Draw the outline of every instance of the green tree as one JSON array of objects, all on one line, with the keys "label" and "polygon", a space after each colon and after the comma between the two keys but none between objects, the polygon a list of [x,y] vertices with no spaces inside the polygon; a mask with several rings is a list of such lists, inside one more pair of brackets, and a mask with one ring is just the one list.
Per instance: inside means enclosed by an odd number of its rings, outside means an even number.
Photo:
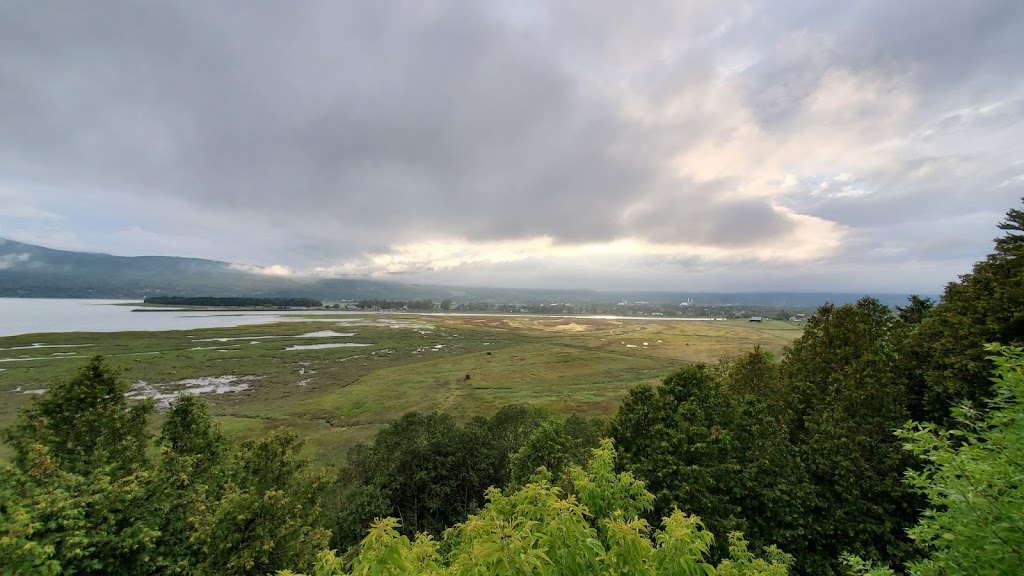
[{"label": "green tree", "polygon": [[0,574],[36,574],[129,575],[154,573],[152,558],[154,542],[160,535],[146,509],[148,474],[142,471],[126,475],[112,466],[91,467],[87,476],[63,470],[45,445],[36,444],[20,458],[18,467],[0,462]]},{"label": "green tree", "polygon": [[[356,485],[375,488],[389,504],[388,513],[402,518],[405,531],[410,535],[420,532],[439,534],[448,526],[462,520],[478,500],[482,504],[483,491],[488,484],[481,485],[476,466],[478,448],[464,438],[464,431],[450,415],[435,412],[426,414],[411,412],[379,431],[371,445],[353,450],[349,457],[350,476],[357,480]],[[358,490],[352,494],[361,496],[350,504],[348,514],[353,513],[351,505],[374,505],[374,493]]]},{"label": "green tree", "polygon": [[899,320],[904,323],[913,326],[921,324],[927,317],[936,304],[934,300],[930,298],[922,298],[916,295],[911,295],[908,299],[909,303],[905,306],[896,306]]},{"label": "green tree", "polygon": [[[620,449],[621,467],[645,479],[657,498],[652,518],[665,517],[673,507],[689,510],[703,518],[712,531],[720,533],[743,530],[758,547],[781,539],[789,551],[805,552],[806,513],[811,490],[797,450],[790,442],[778,399],[778,369],[769,356],[757,350],[720,370],[701,364],[688,366],[667,377],[660,389],[642,385],[630,391],[609,427]],[[723,540],[715,550],[715,557],[723,557],[729,552]]]},{"label": "green tree", "polygon": [[58,383],[21,414],[16,425],[4,432],[6,440],[16,449],[13,463],[0,463],[0,574],[96,574],[119,575],[170,574],[238,574],[265,573],[286,566],[311,566],[316,550],[327,543],[328,532],[320,527],[319,508],[327,477],[310,471],[308,461],[297,457],[300,444],[292,433],[280,433],[244,444],[235,459],[198,398],[184,397],[173,404],[161,430],[159,458],[146,458],[149,402],[134,404],[126,400],[127,384],[99,358],[95,358],[70,381]]},{"label": "green tree", "polygon": [[674,511],[662,521],[662,530],[655,530],[637,514],[650,508],[653,496],[645,490],[643,483],[627,473],[614,473],[615,453],[609,440],[596,450],[586,470],[575,468],[571,471],[578,493],[567,496],[545,481],[534,482],[506,496],[498,488],[487,491],[488,505],[445,533],[441,542],[420,534],[413,540],[399,533],[397,520],[390,518],[374,522],[349,567],[332,552],[323,552],[311,571],[312,576],[371,575],[465,575],[492,574],[558,576],[610,574],[728,576],[746,574],[785,576],[792,559],[772,546],[762,558],[750,553],[741,534],[729,534],[731,557],[716,566],[709,560],[709,550],[714,538],[697,517]]},{"label": "green tree", "polygon": [[160,533],[151,562],[157,572],[165,574],[193,574],[207,555],[202,539],[197,537],[197,528],[208,524],[210,511],[217,509],[219,488],[223,485],[230,471],[228,442],[207,413],[206,406],[197,396],[185,395],[173,402],[161,428],[158,444],[161,448],[161,456],[153,472],[153,480],[148,486],[148,496],[145,500],[147,513]]},{"label": "green tree", "polygon": [[[1006,231],[1004,235],[995,239],[997,253],[1004,254],[1019,254],[1018,250],[1024,247],[1024,210],[1014,208],[1009,210],[1006,214],[1006,219],[998,225],[999,229]],[[1024,198],[1020,199],[1024,202]]]},{"label": "green tree", "polygon": [[540,411],[522,406],[506,406],[489,418],[476,417],[462,427],[450,414],[409,412],[379,431],[371,444],[354,446],[349,452],[347,465],[339,478],[335,534],[332,544],[342,549],[356,543],[363,535],[362,527],[375,517],[394,515],[402,520],[401,531],[408,536],[424,531],[438,536],[448,527],[465,519],[467,515],[483,506],[486,489],[491,486],[507,486],[511,477],[510,459],[530,437],[547,415]]},{"label": "green tree", "polygon": [[995,252],[973,266],[972,272],[947,285],[940,302],[910,336],[906,348],[912,351],[900,368],[908,382],[908,389],[920,396],[915,401],[914,419],[952,425],[949,409],[965,401],[978,405],[992,394],[992,383],[989,378],[989,366],[984,349],[985,343],[996,342],[1009,345],[1024,345],[1024,215],[1024,210],[1010,209],[999,227],[1007,233],[995,241]]},{"label": "green tree", "polygon": [[260,439],[243,443],[232,479],[219,488],[215,505],[208,514],[195,520],[195,540],[202,544],[202,557],[198,567],[200,573],[227,575],[265,574],[289,566],[307,567],[314,562],[316,552],[327,544],[330,533],[319,525],[321,506],[325,491],[331,480],[326,474],[311,472],[309,461],[299,456],[302,443],[293,432],[282,429]]},{"label": "green tree", "polygon": [[647,481],[658,503],[652,517],[665,517],[672,508],[685,509],[701,517],[713,532],[728,532],[739,527],[740,503],[732,497],[733,483],[740,473],[739,447],[729,425],[734,419],[732,404],[708,365],[696,364],[678,370],[667,377],[659,389],[641,386],[630,391],[610,425],[610,431],[620,450],[622,467]]},{"label": "green tree", "polygon": [[173,402],[161,428],[159,442],[176,455],[194,458],[194,468],[200,469],[222,465],[228,448],[226,439],[209,415],[204,402],[194,395],[183,395]]},{"label": "green tree", "polygon": [[808,553],[822,565],[812,571],[838,570],[837,558],[844,551],[852,551],[870,560],[888,563],[907,560],[917,553],[905,533],[916,520],[921,500],[901,482],[903,471],[914,464],[891,432],[909,419],[907,394],[898,375],[897,319],[890,309],[871,298],[864,298],[853,305],[821,307],[808,323],[802,336],[789,347],[781,364],[786,383],[790,413],[790,435],[798,448],[815,492],[809,511]]},{"label": "green tree", "polygon": [[537,427],[512,457],[510,463],[510,481],[512,485],[523,485],[530,479],[538,468],[545,468],[557,482],[567,470],[570,464],[583,465],[588,460],[591,450],[597,447],[604,430],[604,424],[600,420],[590,419],[574,414],[563,420],[551,419],[544,422]]},{"label": "green tree", "polygon": [[109,466],[112,473],[126,475],[147,466],[146,451],[149,435],[146,429],[153,409],[152,401],[131,402],[125,397],[130,387],[119,370],[108,365],[101,356],[95,356],[70,379],[59,382],[21,414],[14,425],[3,432],[4,441],[14,449],[16,463],[23,469],[28,466],[28,457],[37,445],[46,446],[50,458],[55,459],[61,469],[68,472],[86,474],[93,470]]},{"label": "green tree", "polygon": [[797,558],[796,570],[811,571],[815,561],[809,553],[811,547],[807,537],[812,528],[810,513],[814,500],[814,488],[810,481],[801,449],[791,441],[786,424],[791,416],[785,398],[781,369],[770,353],[755,350],[726,365],[722,377],[723,386],[733,405],[733,420],[727,424],[736,440],[740,472],[732,481],[734,488],[729,497],[741,503],[742,529],[754,545],[778,544]]},{"label": "green tree", "polygon": [[[1024,573],[1024,472],[1024,352],[1021,348],[990,345],[986,349],[997,354],[988,357],[994,364],[995,397],[986,401],[987,411],[978,411],[972,404],[962,404],[951,411],[959,427],[950,429],[930,423],[911,422],[896,432],[908,450],[926,462],[924,469],[908,471],[906,482],[928,499],[928,508],[909,534],[928,551],[924,559],[905,566],[907,573],[917,576],[999,575]],[[865,561],[858,556],[848,554],[843,558],[852,573],[876,576],[891,576],[894,572],[884,565]]]},{"label": "green tree", "polygon": [[908,471],[907,482],[928,498],[929,506],[918,524],[910,533],[913,538],[927,547],[929,554],[925,560],[913,566],[913,572],[924,575],[981,574],[1024,574],[1024,416],[1024,353],[1020,348],[991,346],[987,350],[999,353],[989,357],[995,364],[996,396],[987,402],[988,411],[980,412],[970,405],[962,405],[952,410],[959,427],[949,430],[930,424],[913,424],[900,430],[897,435],[906,442],[909,450],[928,463],[922,471]]}]

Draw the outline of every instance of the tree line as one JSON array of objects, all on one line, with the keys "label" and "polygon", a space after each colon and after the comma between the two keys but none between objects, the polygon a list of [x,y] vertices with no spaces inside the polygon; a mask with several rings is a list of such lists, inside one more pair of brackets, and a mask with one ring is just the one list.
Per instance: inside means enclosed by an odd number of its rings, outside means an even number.
[{"label": "tree line", "polygon": [[[396,310],[430,311],[435,309],[435,304],[431,299],[411,300],[407,301],[401,300],[377,299],[362,299],[355,305],[361,309]],[[450,305],[450,301],[446,301]]]},{"label": "tree line", "polygon": [[338,473],[321,472],[297,454],[302,442],[285,430],[237,446],[226,441],[197,398],[182,397],[172,407],[158,433],[149,433],[152,402],[128,403],[126,382],[100,358],[35,401],[3,435],[16,456],[0,466],[0,573],[78,574],[262,574],[292,569],[320,576],[347,574],[588,574],[632,572],[643,574],[888,574],[893,569],[917,574],[1024,573],[1024,416],[1020,402],[1024,381],[1024,210],[1010,210],[993,253],[946,289],[939,303],[915,297],[895,311],[868,297],[847,306],[822,305],[779,359],[757,349],[726,363],[685,365],[656,386],[635,386],[608,421],[547,413],[515,405],[465,422],[443,413],[408,413],[350,452]]},{"label": "tree line", "polygon": [[319,308],[324,304],[319,300],[311,298],[270,297],[238,297],[180,296],[156,296],[145,298],[143,302],[147,304],[189,306],[234,307],[296,307]]}]

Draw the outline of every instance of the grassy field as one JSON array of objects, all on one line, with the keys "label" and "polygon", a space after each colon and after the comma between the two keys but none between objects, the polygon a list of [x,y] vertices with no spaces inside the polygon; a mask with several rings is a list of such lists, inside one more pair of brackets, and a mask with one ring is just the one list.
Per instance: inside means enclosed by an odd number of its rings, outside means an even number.
[{"label": "grassy field", "polygon": [[682,363],[732,358],[757,346],[777,353],[801,332],[801,326],[787,322],[626,320],[511,316],[348,316],[297,318],[294,322],[188,331],[42,334],[0,338],[0,427],[8,425],[36,393],[73,373],[90,355],[101,354],[125,369],[125,377],[137,385],[136,393],[158,394],[165,402],[182,392],[201,392],[227,432],[241,438],[256,436],[281,425],[290,426],[307,438],[310,455],[326,465],[338,461],[352,443],[367,439],[384,424],[410,410],[445,410],[461,418],[489,414],[508,403],[526,403],[565,413],[610,416],[627,390],[640,382],[654,383]]}]

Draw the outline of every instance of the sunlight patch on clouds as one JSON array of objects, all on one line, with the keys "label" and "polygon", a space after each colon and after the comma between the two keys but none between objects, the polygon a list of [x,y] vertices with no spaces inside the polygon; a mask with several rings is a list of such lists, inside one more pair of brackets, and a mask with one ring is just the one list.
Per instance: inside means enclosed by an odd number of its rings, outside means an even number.
[{"label": "sunlight patch on clouds", "polygon": [[640,238],[622,238],[606,242],[575,244],[557,243],[550,237],[475,243],[459,239],[450,239],[394,245],[389,252],[370,254],[332,266],[318,267],[313,272],[318,276],[358,275],[363,276],[414,275],[419,273],[440,272],[474,264],[500,264],[524,261],[577,263],[647,261],[663,262],[666,266],[680,258],[697,259],[715,263],[761,262],[797,264],[827,258],[840,249],[846,230],[836,223],[817,217],[797,213],[787,207],[771,207],[776,213],[790,222],[790,231],[769,241],[746,246],[725,246],[709,244],[657,243]]},{"label": "sunlight patch on clouds", "polygon": [[791,118],[776,125],[766,123],[743,93],[741,83],[719,80],[701,94],[676,97],[670,109],[646,110],[646,116],[639,113],[642,107],[633,102],[629,110],[634,117],[682,122],[680,115],[715,117],[715,124],[701,140],[680,150],[671,163],[675,176],[699,182],[726,180],[737,182],[731,193],[737,198],[769,198],[805,190],[797,184],[802,180],[816,180],[823,174],[843,172],[817,194],[832,197],[860,197],[872,192],[841,180],[851,172],[869,173],[892,168],[893,150],[878,146],[879,142],[892,141],[905,133],[915,114],[917,101],[907,76],[888,76],[840,68],[827,71],[806,96],[792,102]]}]

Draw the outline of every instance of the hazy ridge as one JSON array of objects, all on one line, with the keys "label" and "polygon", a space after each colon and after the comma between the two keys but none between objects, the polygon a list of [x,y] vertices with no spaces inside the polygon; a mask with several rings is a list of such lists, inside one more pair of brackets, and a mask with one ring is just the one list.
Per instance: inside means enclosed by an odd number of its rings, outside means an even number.
[{"label": "hazy ridge", "polygon": [[[164,295],[196,296],[205,295],[228,296],[304,297],[333,301],[376,299],[404,300],[449,298],[463,302],[526,303],[560,302],[571,303],[613,303],[621,301],[682,302],[691,299],[698,305],[775,305],[791,307],[814,307],[826,302],[841,304],[855,302],[864,293],[793,292],[750,292],[622,291],[600,291],[585,289],[524,289],[429,285],[360,278],[281,277],[252,271],[254,267],[213,260],[170,256],[144,256],[132,257],[58,250],[0,238],[0,297],[131,298]],[[906,302],[907,294],[871,294],[884,304],[898,305]]]}]

